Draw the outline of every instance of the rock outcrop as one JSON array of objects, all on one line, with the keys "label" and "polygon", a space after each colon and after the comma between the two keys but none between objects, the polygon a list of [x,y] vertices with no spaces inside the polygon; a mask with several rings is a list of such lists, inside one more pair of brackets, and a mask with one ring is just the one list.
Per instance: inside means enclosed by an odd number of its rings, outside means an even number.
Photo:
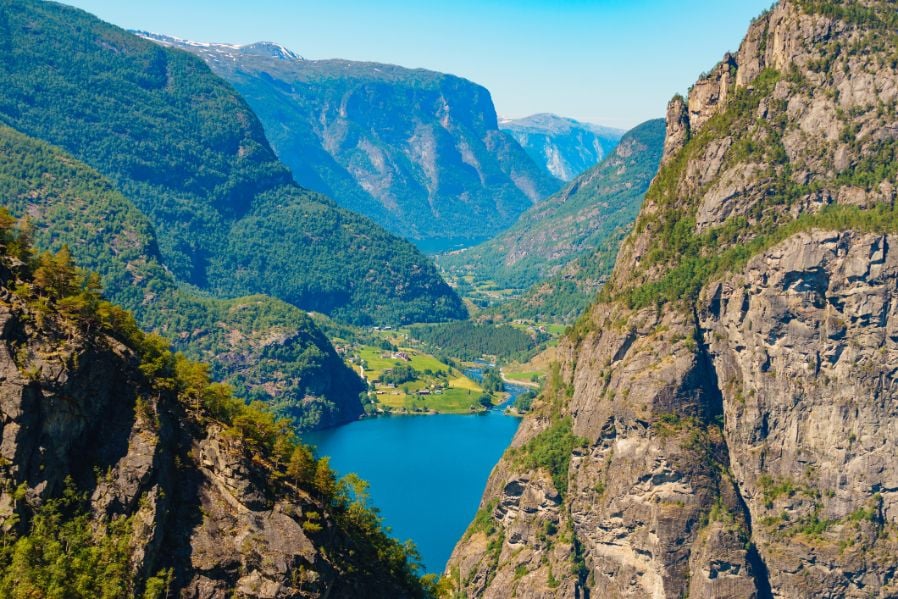
[{"label": "rock outcrop", "polygon": [[[898,595],[898,504],[895,390],[898,314],[895,210],[897,65],[888,55],[897,35],[893,2],[840,3],[784,0],[753,23],[743,45],[694,86],[688,100],[674,99],[669,110],[665,157],[634,230],[622,247],[615,270],[599,299],[567,337],[557,373],[491,477],[478,517],[454,553],[446,572],[459,590],[476,597],[890,597]],[[551,510],[531,502],[513,510],[509,489],[518,497],[561,497]]]},{"label": "rock outcrop", "polygon": [[[205,368],[174,357],[163,345],[140,332],[126,313],[71,282],[79,274],[64,260],[37,269],[4,252],[20,242],[0,231],[0,425],[0,595],[48,596],[48,589],[67,597],[84,597],[87,590],[105,585],[107,596],[222,598],[227,597],[419,597],[425,592],[399,542],[387,540],[375,516],[341,500],[331,471],[295,442],[283,424],[231,397],[226,387],[209,383]],[[68,521],[80,518],[88,536],[72,539]],[[98,548],[86,559],[87,544]]]}]

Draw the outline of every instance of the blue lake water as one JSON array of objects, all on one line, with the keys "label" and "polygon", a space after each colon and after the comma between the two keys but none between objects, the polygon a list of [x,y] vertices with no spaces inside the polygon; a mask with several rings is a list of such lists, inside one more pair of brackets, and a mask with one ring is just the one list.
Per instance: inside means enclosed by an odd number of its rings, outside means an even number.
[{"label": "blue lake water", "polygon": [[[489,473],[507,447],[518,427],[519,421],[498,408],[482,414],[467,415],[393,416],[362,420],[333,429],[304,434],[305,441],[317,447],[319,455],[331,456],[331,465],[340,474],[354,472],[370,483],[371,502],[379,508],[387,526],[392,527],[392,534],[400,540],[412,539],[419,548],[427,572],[441,573],[451,552],[475,514]],[[511,401],[526,388],[509,386]]]}]

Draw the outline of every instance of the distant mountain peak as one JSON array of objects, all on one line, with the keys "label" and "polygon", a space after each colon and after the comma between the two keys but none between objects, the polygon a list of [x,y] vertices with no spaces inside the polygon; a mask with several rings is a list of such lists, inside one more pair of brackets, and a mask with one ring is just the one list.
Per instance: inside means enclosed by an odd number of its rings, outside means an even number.
[{"label": "distant mountain peak", "polygon": [[199,53],[222,56],[235,60],[240,56],[263,56],[288,61],[301,61],[306,59],[282,45],[272,42],[264,41],[243,45],[209,42],[197,42],[163,34],[135,30],[131,32],[144,38],[166,46],[181,48],[190,48]]},{"label": "distant mountain peak", "polygon": [[521,145],[534,161],[550,175],[564,181],[569,181],[590,167],[598,163],[614,149],[624,133],[622,130],[584,122],[550,113],[540,113],[517,119],[503,118],[499,120],[499,128],[508,133]]},{"label": "distant mountain peak", "polygon": [[291,61],[304,60],[304,58],[291,50],[279,44],[272,42],[263,41],[241,46],[240,51],[245,54],[260,55]]},{"label": "distant mountain peak", "polygon": [[500,118],[499,123],[501,128],[525,130],[530,129],[542,131],[567,132],[574,128],[586,129],[600,135],[621,137],[625,132],[624,130],[562,116],[552,113],[537,113],[526,117],[516,118]]}]

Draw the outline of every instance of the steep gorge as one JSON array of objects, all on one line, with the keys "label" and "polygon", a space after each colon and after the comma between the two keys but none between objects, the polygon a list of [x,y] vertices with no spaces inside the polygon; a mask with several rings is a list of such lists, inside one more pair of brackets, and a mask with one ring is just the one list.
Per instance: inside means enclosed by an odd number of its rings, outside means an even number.
[{"label": "steep gorge", "polygon": [[479,597],[886,597],[898,594],[898,482],[895,392],[898,258],[893,252],[898,224],[895,205],[898,79],[898,19],[892,2],[783,0],[753,23],[741,46],[696,83],[687,98],[676,97],[669,106],[664,158],[633,231],[622,247],[614,273],[595,304],[573,329],[560,349],[561,362],[545,392],[490,478],[477,518],[453,554],[446,573],[459,593]]}]

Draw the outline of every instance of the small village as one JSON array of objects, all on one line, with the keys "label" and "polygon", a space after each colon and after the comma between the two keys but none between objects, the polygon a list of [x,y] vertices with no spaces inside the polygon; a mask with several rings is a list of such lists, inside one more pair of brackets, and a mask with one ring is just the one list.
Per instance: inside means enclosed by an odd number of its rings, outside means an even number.
[{"label": "small village", "polygon": [[503,398],[488,396],[480,384],[457,369],[428,354],[408,349],[394,352],[372,351],[367,347],[356,355],[356,364],[363,379],[368,383],[372,409],[377,413],[468,413],[484,411]]}]

